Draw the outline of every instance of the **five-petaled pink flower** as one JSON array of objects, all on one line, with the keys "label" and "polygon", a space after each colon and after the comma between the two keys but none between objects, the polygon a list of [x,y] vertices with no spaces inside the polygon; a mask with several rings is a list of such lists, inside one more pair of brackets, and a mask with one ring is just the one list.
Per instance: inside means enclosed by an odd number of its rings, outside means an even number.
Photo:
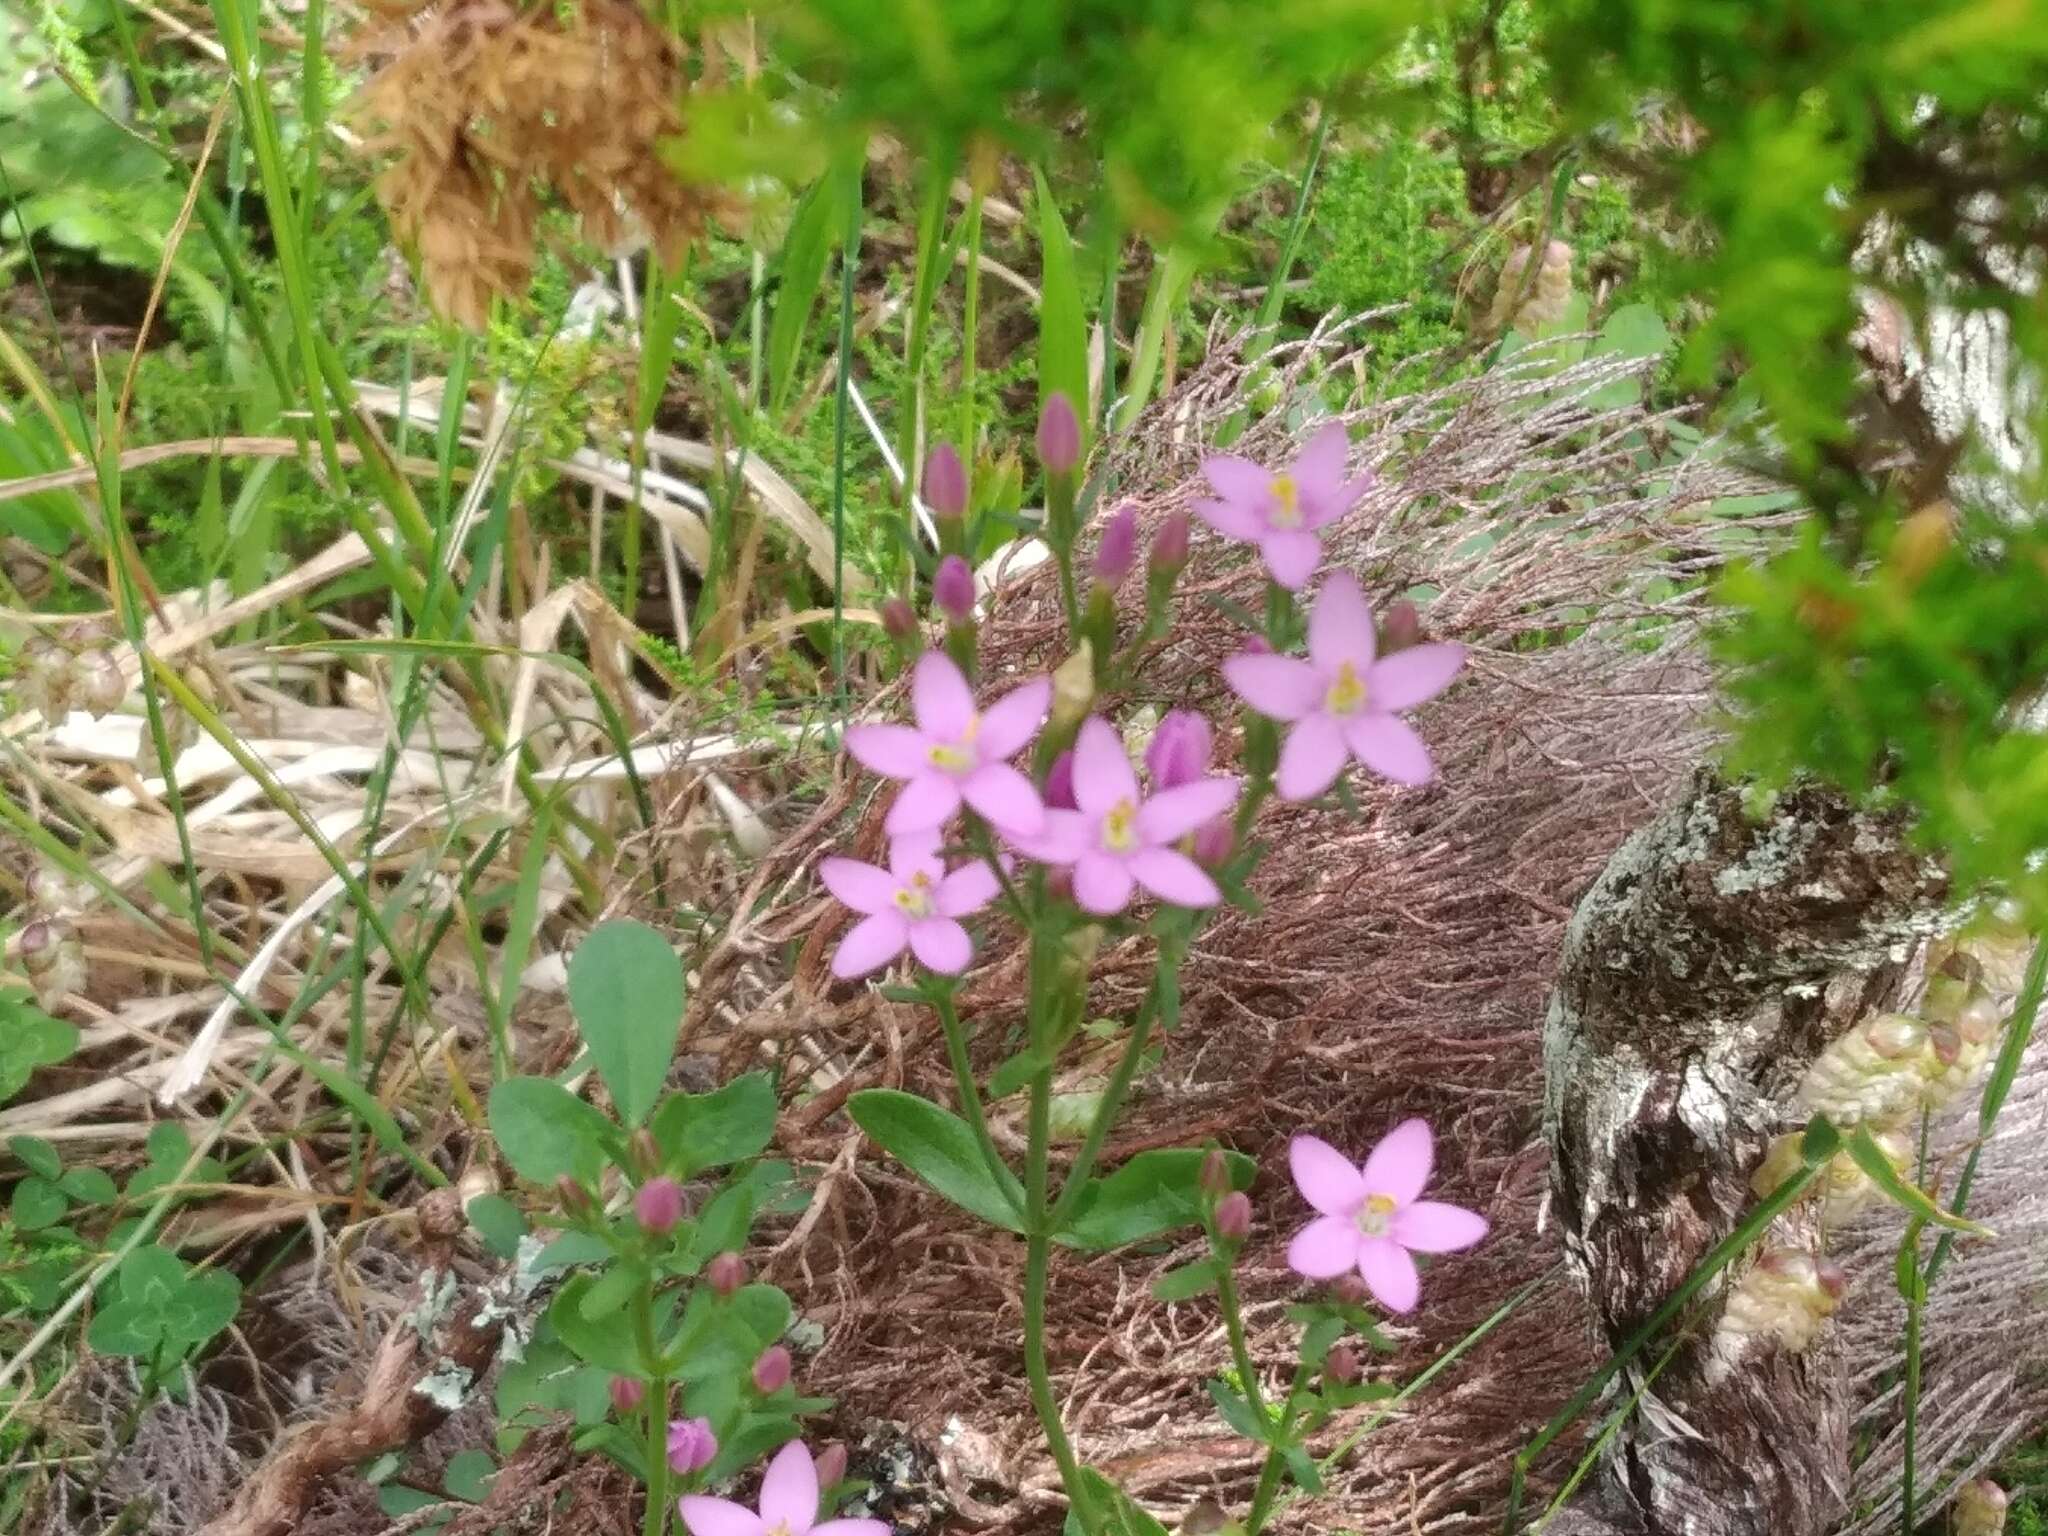
[{"label": "five-petaled pink flower", "polygon": [[1074,898],[1083,909],[1100,916],[1122,912],[1139,886],[1165,902],[1186,907],[1209,907],[1221,901],[1221,891],[1196,862],[1173,844],[1237,803],[1241,780],[1225,776],[1202,777],[1144,797],[1130,760],[1113,727],[1097,716],[1082,723],[1074,750],[1073,791],[1078,810],[1047,810],[1042,834],[1012,839],[1027,855],[1046,863],[1071,866]]},{"label": "five-petaled pink flower", "polygon": [[1294,1180],[1303,1197],[1320,1215],[1292,1238],[1287,1255],[1290,1267],[1312,1279],[1331,1279],[1355,1269],[1376,1299],[1391,1312],[1412,1311],[1419,1297],[1419,1277],[1410,1253],[1448,1253],[1472,1247],[1488,1234],[1487,1219],[1460,1206],[1418,1199],[1431,1171],[1434,1151],[1429,1123],[1419,1118],[1401,1123],[1373,1148],[1362,1169],[1324,1141],[1304,1133],[1291,1140],[1289,1155]]},{"label": "five-petaled pink flower", "polygon": [[1045,718],[1053,694],[1050,679],[1034,679],[1010,691],[984,711],[977,711],[969,684],[957,664],[941,651],[928,651],[917,661],[912,680],[912,707],[916,725],[866,724],[849,727],[844,742],[853,756],[872,771],[907,784],[886,815],[885,830],[892,836],[940,827],[964,802],[1005,833],[1035,834],[1042,826],[1043,808],[1031,781],[1008,763],[1030,740]]},{"label": "five-petaled pink flower", "polygon": [[1222,535],[1256,545],[1274,582],[1294,591],[1307,584],[1321,560],[1321,544],[1316,532],[1345,514],[1372,483],[1370,474],[1346,481],[1348,438],[1343,424],[1331,421],[1313,436],[1290,468],[1274,474],[1248,459],[1223,453],[1206,458],[1201,465],[1218,498],[1194,502],[1194,511]]},{"label": "five-petaled pink flower", "polygon": [[1324,580],[1308,622],[1308,659],[1246,652],[1225,660],[1223,670],[1230,687],[1260,714],[1292,724],[1279,760],[1275,785],[1283,800],[1311,800],[1329,788],[1350,758],[1400,784],[1422,784],[1434,775],[1434,763],[1419,734],[1395,713],[1426,701],[1445,689],[1464,663],[1464,648],[1450,643],[1417,644],[1377,659],[1374,623],[1359,583],[1349,572],[1334,571]]},{"label": "five-petaled pink flower", "polygon": [[940,857],[940,832],[931,828],[891,840],[888,870],[840,856],[820,860],[819,878],[834,897],[864,917],[843,938],[832,960],[832,972],[843,980],[865,975],[891,962],[908,947],[922,964],[939,973],[960,974],[972,958],[971,940],[959,920],[988,904],[999,890],[999,879],[987,863],[978,859],[947,872]]},{"label": "five-petaled pink flower", "polygon": [[820,1486],[813,1454],[799,1441],[790,1441],[773,1457],[765,1473],[759,1495],[758,1512],[732,1501],[704,1495],[684,1495],[678,1502],[678,1511],[691,1536],[889,1536],[890,1528],[885,1521],[867,1518],[819,1519]]}]

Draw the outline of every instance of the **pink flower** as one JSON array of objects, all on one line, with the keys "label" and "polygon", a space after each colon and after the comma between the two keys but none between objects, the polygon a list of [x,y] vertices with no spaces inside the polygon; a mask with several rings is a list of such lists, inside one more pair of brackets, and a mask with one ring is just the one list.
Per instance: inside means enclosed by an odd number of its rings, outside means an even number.
[{"label": "pink flower", "polygon": [[1045,719],[1053,691],[1050,679],[1034,679],[1010,691],[984,711],[977,711],[966,678],[954,660],[935,650],[921,656],[913,672],[912,707],[916,725],[866,724],[848,728],[845,739],[848,751],[871,771],[909,786],[893,803],[884,825],[891,837],[942,826],[964,801],[1001,831],[1030,834],[1042,827],[1043,807],[1030,781],[1007,762],[1027,744]]},{"label": "pink flower", "polygon": [[947,872],[939,855],[940,834],[933,829],[901,836],[891,841],[889,869],[841,857],[828,857],[819,863],[820,880],[838,900],[864,917],[840,942],[832,963],[833,973],[844,980],[862,976],[889,964],[907,948],[928,968],[946,974],[960,974],[972,958],[972,944],[959,919],[987,906],[1000,888],[994,870],[978,859]]},{"label": "pink flower", "polygon": [[1375,1147],[1361,1169],[1324,1141],[1306,1134],[1294,1137],[1288,1150],[1294,1180],[1303,1197],[1320,1215],[1293,1237],[1288,1250],[1288,1265],[1310,1279],[1332,1279],[1355,1268],[1375,1298],[1392,1313],[1412,1311],[1419,1297],[1419,1277],[1410,1253],[1449,1253],[1480,1243],[1489,1230],[1486,1218],[1462,1207],[1418,1199],[1432,1169],[1432,1134],[1427,1121],[1417,1118],[1402,1122]]},{"label": "pink flower", "polygon": [[961,556],[954,554],[943,557],[935,572],[932,586],[934,604],[945,618],[953,624],[965,624],[972,621],[975,603],[975,585],[972,570]]},{"label": "pink flower", "polygon": [[1228,811],[1239,797],[1240,780],[1234,777],[1205,777],[1144,797],[1131,763],[1113,727],[1096,716],[1082,723],[1076,743],[1073,782],[1077,811],[1047,811],[1043,834],[1014,840],[1021,850],[1044,863],[1072,866],[1074,899],[1085,911],[1107,916],[1124,910],[1139,886],[1165,902],[1188,907],[1214,906],[1222,893],[1195,861],[1173,844],[1207,821]]},{"label": "pink flower", "polygon": [[717,1458],[718,1443],[707,1418],[673,1419],[668,1426],[667,1459],[672,1470],[685,1475],[701,1470]]},{"label": "pink flower", "polygon": [[1393,712],[1418,705],[1443,691],[1463,665],[1465,650],[1457,644],[1417,644],[1377,660],[1373,619],[1356,578],[1339,570],[1323,582],[1308,623],[1308,659],[1244,652],[1223,662],[1223,671],[1232,689],[1260,714],[1294,724],[1281,751],[1275,783],[1280,796],[1291,801],[1311,800],[1329,788],[1350,758],[1399,784],[1422,784],[1434,775],[1434,764],[1420,736]]},{"label": "pink flower", "polygon": [[1316,432],[1290,469],[1274,475],[1246,458],[1225,454],[1205,458],[1202,468],[1218,498],[1194,502],[1194,512],[1222,535],[1257,546],[1274,582],[1290,590],[1298,590],[1312,577],[1323,553],[1317,531],[1345,514],[1371,484],[1371,475],[1345,480],[1348,440],[1343,424],[1333,421]]},{"label": "pink flower", "polygon": [[1211,758],[1213,743],[1211,727],[1204,716],[1192,710],[1177,709],[1167,713],[1159,722],[1146,748],[1145,764],[1155,790],[1169,789],[1194,781],[1206,774]]},{"label": "pink flower", "polygon": [[820,1487],[813,1454],[799,1441],[790,1441],[774,1456],[763,1478],[757,1512],[729,1500],[701,1495],[684,1495],[678,1502],[679,1513],[691,1536],[889,1536],[890,1527],[881,1520],[861,1518],[819,1520]]}]

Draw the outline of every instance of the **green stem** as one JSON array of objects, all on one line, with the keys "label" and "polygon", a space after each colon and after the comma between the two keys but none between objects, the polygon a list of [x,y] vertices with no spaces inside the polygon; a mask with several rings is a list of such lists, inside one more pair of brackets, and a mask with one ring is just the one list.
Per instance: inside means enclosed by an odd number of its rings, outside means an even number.
[{"label": "green stem", "polygon": [[1318,121],[1309,156],[1300,181],[1290,224],[1257,316],[1258,331],[1249,345],[1250,356],[1256,358],[1271,346],[1284,301],[1285,287],[1297,258],[1320,164],[1334,115],[1324,105],[1318,113]]},{"label": "green stem", "polygon": [[1078,1458],[1067,1435],[1051,1382],[1045,1346],[1046,1314],[1052,1225],[1047,1207],[1051,1085],[1052,1075],[1049,1067],[1034,1075],[1030,1089],[1026,1185],[1027,1257],[1023,1304],[1025,1366],[1032,1401],[1072,1506],[1085,1533],[1095,1529]]},{"label": "green stem", "polygon": [[1904,1346],[1905,1374],[1902,1392],[1902,1437],[1901,1536],[1913,1536],[1917,1526],[1916,1452],[1918,1427],[1918,1404],[1921,1382],[1921,1346],[1922,1314],[1927,1291],[1926,1282],[1917,1265],[1918,1222],[1909,1226],[1907,1237],[1908,1252],[1902,1256],[1900,1271],[1908,1279],[1906,1300],[1907,1310]]},{"label": "green stem", "polygon": [[[931,999],[940,1019],[955,1080],[961,1115],[974,1135],[979,1152],[998,1189],[1008,1192],[1012,1189],[1011,1173],[990,1133],[968,1051],[965,1031],[949,992],[935,991]],[[1021,1209],[1017,1213],[1021,1220],[1025,1214]]]},{"label": "green stem", "polygon": [[962,326],[961,417],[960,455],[968,476],[970,508],[972,504],[972,479],[976,458],[976,419],[977,343],[980,285],[979,258],[981,254],[983,195],[978,186],[970,194],[965,241],[965,285]]},{"label": "green stem", "polygon": [[1282,1472],[1285,1466],[1284,1447],[1290,1443],[1294,1424],[1298,1414],[1300,1398],[1309,1376],[1310,1366],[1305,1361],[1298,1364],[1284,1406],[1275,1444],[1269,1448],[1244,1526],[1245,1536],[1258,1536],[1270,1514],[1280,1489]]},{"label": "green stem", "polygon": [[[646,1400],[648,1497],[642,1536],[664,1536],[667,1523],[669,1472],[666,1437],[669,1390],[666,1376],[657,1372],[650,1380]],[[633,1304],[633,1321],[642,1355],[651,1370],[656,1369],[661,1358],[653,1326],[653,1282],[651,1278],[636,1293]]]},{"label": "green stem", "polygon": [[863,208],[859,163],[850,170],[846,200],[847,210],[841,258],[840,304],[833,448],[832,517],[834,559],[833,584],[832,667],[839,714],[843,726],[849,708],[845,667],[844,604],[845,524],[848,437],[854,321],[854,296]]}]

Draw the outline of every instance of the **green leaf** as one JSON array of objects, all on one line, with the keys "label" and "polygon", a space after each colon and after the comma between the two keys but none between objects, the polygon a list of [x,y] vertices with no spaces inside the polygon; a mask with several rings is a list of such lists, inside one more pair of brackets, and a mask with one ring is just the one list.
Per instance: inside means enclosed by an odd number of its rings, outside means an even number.
[{"label": "green leaf", "polygon": [[1980,1224],[1950,1213],[1934,1202],[1923,1190],[1907,1181],[1873,1138],[1867,1127],[1858,1127],[1847,1141],[1847,1151],[1857,1166],[1895,1202],[1920,1220],[1974,1235],[1989,1236],[1991,1231]]},{"label": "green leaf", "polygon": [[[1106,1178],[1091,1180],[1059,1238],[1090,1249],[1105,1250],[1140,1241],[1201,1221],[1202,1205],[1199,1175],[1206,1154],[1202,1149],[1164,1149],[1137,1154]],[[1249,1185],[1256,1165],[1244,1155],[1227,1153],[1233,1189]]]},{"label": "green leaf", "polygon": [[509,1259],[515,1257],[528,1230],[525,1218],[518,1208],[501,1195],[487,1194],[471,1200],[466,1207],[466,1215],[487,1249],[496,1256]]},{"label": "green leaf", "polygon": [[766,343],[771,413],[781,414],[796,378],[796,364],[810,316],[820,292],[835,233],[842,223],[838,192],[841,178],[829,174],[819,178],[799,203],[788,226],[779,262],[779,289]]},{"label": "green leaf", "polygon": [[146,1244],[131,1251],[115,1271],[115,1279],[122,1300],[159,1308],[166,1305],[184,1288],[188,1269],[176,1255],[160,1245]]},{"label": "green leaf", "polygon": [[9,1138],[8,1145],[14,1156],[33,1173],[53,1182],[59,1180],[62,1174],[61,1158],[51,1143],[39,1137],[19,1135]]},{"label": "green leaf", "polygon": [[461,1451],[449,1458],[443,1473],[443,1486],[451,1496],[473,1504],[482,1502],[499,1469],[496,1461],[488,1452],[478,1448],[469,1448]]},{"label": "green leaf", "polygon": [[1057,1053],[1049,1050],[1025,1050],[1009,1057],[999,1064],[989,1078],[987,1092],[990,1100],[999,1100],[1021,1089],[1041,1072],[1053,1064]]},{"label": "green leaf", "polygon": [[627,919],[600,923],[574,952],[567,969],[568,993],[579,1031],[625,1125],[639,1126],[660,1095],[673,1055],[684,1009],[685,989],[682,964],[665,939],[651,927]]},{"label": "green leaf", "polygon": [[854,1093],[849,1102],[849,1113],[863,1131],[943,1197],[982,1219],[1012,1232],[1022,1232],[1023,1187],[1006,1167],[1000,1183],[986,1164],[969,1126],[957,1116],[929,1101],[897,1090],[875,1089]]},{"label": "green leaf", "polygon": [[1831,1160],[1842,1148],[1842,1135],[1823,1114],[1812,1119],[1802,1137],[1800,1152],[1802,1160],[1810,1170]]},{"label": "green leaf", "polygon": [[0,989],[0,1103],[19,1093],[37,1068],[63,1061],[76,1051],[80,1037],[76,1028],[43,1012],[12,989]]},{"label": "green leaf", "polygon": [[1155,1279],[1150,1290],[1154,1298],[1162,1302],[1180,1302],[1209,1293],[1216,1289],[1221,1261],[1211,1257],[1170,1269]]},{"label": "green leaf", "polygon": [[10,1207],[14,1222],[22,1231],[35,1231],[52,1226],[62,1220],[68,1208],[67,1198],[57,1185],[38,1175],[29,1175],[15,1186]]},{"label": "green leaf", "polygon": [[695,1384],[726,1375],[736,1376],[748,1370],[761,1351],[781,1338],[789,1326],[793,1311],[787,1297],[775,1287],[757,1284],[743,1287],[730,1298],[719,1298],[701,1287],[690,1295],[679,1329],[663,1348],[674,1376]]},{"label": "green leaf", "polygon": [[[377,1495],[380,1511],[387,1516],[398,1519],[446,1502],[440,1495],[400,1483],[387,1482],[379,1486]],[[428,1531],[438,1531],[445,1522],[421,1528]]]},{"label": "green leaf", "polygon": [[1229,1426],[1238,1433],[1261,1444],[1269,1443],[1269,1428],[1240,1393],[1219,1379],[1211,1379],[1205,1385],[1219,1412]]},{"label": "green leaf", "polygon": [[1301,1446],[1291,1446],[1284,1452],[1283,1459],[1297,1485],[1306,1493],[1313,1494],[1320,1492],[1323,1486],[1318,1470],[1313,1460]]},{"label": "green leaf", "polygon": [[1087,328],[1073,242],[1043,171],[1034,165],[1041,258],[1041,294],[1038,375],[1040,408],[1054,391],[1066,394],[1083,423],[1083,449],[1086,453],[1087,425],[1093,420],[1088,389]]},{"label": "green leaf", "polygon": [[[1671,346],[1669,333],[1657,311],[1647,304],[1630,304],[1613,311],[1591,348],[1591,357],[1618,356],[1634,359],[1661,357]],[[1597,410],[1616,408],[1634,403],[1643,395],[1647,382],[1637,376],[1611,381],[1587,397],[1587,408]]]},{"label": "green leaf", "polygon": [[1299,1356],[1302,1361],[1313,1366],[1319,1366],[1332,1347],[1345,1332],[1348,1325],[1341,1316],[1325,1315],[1318,1318],[1305,1329],[1300,1340]]},{"label": "green leaf", "polygon": [[83,1166],[66,1171],[58,1182],[60,1188],[74,1200],[84,1205],[112,1205],[119,1197],[113,1180],[103,1169],[91,1166]]},{"label": "green leaf", "polygon": [[190,1137],[183,1123],[175,1120],[165,1120],[154,1125],[145,1140],[145,1149],[150,1163],[181,1165],[191,1152]]},{"label": "green leaf", "polygon": [[792,1175],[788,1164],[777,1162],[757,1163],[739,1177],[731,1178],[705,1206],[679,1256],[679,1273],[692,1273],[720,1252],[742,1249],[755,1216],[770,1192],[787,1183]]},{"label": "green leaf", "polygon": [[738,1163],[761,1152],[773,1137],[777,1106],[773,1086],[767,1074],[756,1072],[742,1076],[709,1094],[674,1094],[657,1108],[648,1126],[670,1172],[687,1179],[706,1169]]},{"label": "green leaf", "polygon": [[163,1343],[163,1308],[124,1298],[101,1309],[95,1314],[87,1331],[87,1342],[94,1351],[109,1356],[149,1356]]},{"label": "green leaf", "polygon": [[579,1311],[584,1320],[591,1323],[600,1323],[619,1316],[638,1290],[649,1282],[648,1272],[637,1264],[621,1262],[602,1273],[593,1284],[584,1291]]},{"label": "green leaf", "polygon": [[631,1331],[608,1318],[598,1323],[585,1318],[583,1307],[585,1296],[597,1285],[597,1277],[586,1273],[575,1275],[564,1283],[548,1311],[547,1318],[557,1337],[576,1357],[613,1374],[643,1377],[651,1375],[650,1363],[643,1359]]},{"label": "green leaf", "polygon": [[1082,1477],[1088,1488],[1090,1502],[1106,1519],[1106,1536],[1169,1536],[1166,1528],[1133,1500],[1116,1483],[1092,1468],[1083,1468]]},{"label": "green leaf", "polygon": [[233,1274],[217,1269],[189,1274],[184,1285],[164,1311],[162,1325],[167,1342],[184,1350],[196,1348],[228,1327],[232,1322],[239,1307],[241,1291],[240,1282]]},{"label": "green leaf", "polygon": [[552,1080],[539,1077],[514,1077],[499,1083],[490,1093],[488,1121],[502,1153],[520,1177],[548,1185],[567,1173],[588,1184],[595,1181],[605,1161],[603,1140],[609,1125],[601,1113]]}]

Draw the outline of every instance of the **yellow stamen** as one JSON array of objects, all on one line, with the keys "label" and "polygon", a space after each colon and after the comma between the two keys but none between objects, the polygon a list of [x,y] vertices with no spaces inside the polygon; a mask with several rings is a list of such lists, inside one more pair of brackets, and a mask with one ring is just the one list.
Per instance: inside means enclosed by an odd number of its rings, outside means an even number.
[{"label": "yellow stamen", "polygon": [[932,910],[933,881],[928,873],[920,871],[913,875],[907,883],[898,889],[893,899],[899,910],[911,919],[921,919],[930,915]]},{"label": "yellow stamen", "polygon": [[928,760],[936,767],[950,773],[964,773],[978,766],[978,756],[974,747],[979,725],[979,714],[971,715],[957,742],[947,744],[934,744],[928,750]]},{"label": "yellow stamen", "polygon": [[1367,696],[1366,686],[1353,664],[1347,661],[1340,664],[1337,675],[1326,695],[1325,708],[1328,713],[1341,716],[1354,714],[1364,707]]},{"label": "yellow stamen", "polygon": [[1363,1234],[1371,1236],[1384,1236],[1388,1229],[1391,1217],[1397,1207],[1397,1203],[1392,1197],[1382,1194],[1375,1194],[1368,1197],[1356,1218],[1356,1224]]},{"label": "yellow stamen", "polygon": [[1269,516],[1270,526],[1279,529],[1295,529],[1302,525],[1298,486],[1291,476],[1283,473],[1273,476],[1269,484],[1269,493],[1274,504]]},{"label": "yellow stamen", "polygon": [[1136,806],[1127,799],[1118,802],[1105,814],[1102,824],[1102,840],[1106,849],[1117,852],[1129,852],[1137,847],[1138,841],[1135,826]]}]

